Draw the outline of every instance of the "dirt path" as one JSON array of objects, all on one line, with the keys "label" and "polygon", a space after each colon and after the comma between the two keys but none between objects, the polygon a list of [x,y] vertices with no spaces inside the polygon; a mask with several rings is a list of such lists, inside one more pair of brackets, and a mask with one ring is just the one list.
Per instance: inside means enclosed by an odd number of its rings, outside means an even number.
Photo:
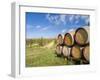
[{"label": "dirt path", "polygon": [[46,48],[52,48],[54,46],[55,42],[54,40],[52,41],[43,47]]}]

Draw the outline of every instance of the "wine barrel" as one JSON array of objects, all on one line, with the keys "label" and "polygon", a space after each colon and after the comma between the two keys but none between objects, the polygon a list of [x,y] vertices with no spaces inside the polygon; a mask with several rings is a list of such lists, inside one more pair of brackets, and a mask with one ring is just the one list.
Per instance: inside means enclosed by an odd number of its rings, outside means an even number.
[{"label": "wine barrel", "polygon": [[82,52],[82,56],[84,61],[84,63],[89,63],[90,59],[90,48],[88,44],[87,46],[83,48]]},{"label": "wine barrel", "polygon": [[73,37],[70,33],[66,33],[64,36],[64,44],[69,47],[72,47],[74,43],[74,41]]},{"label": "wine barrel", "polygon": [[64,57],[68,58],[70,55],[69,49],[70,50],[67,46],[63,46],[62,51]]},{"label": "wine barrel", "polygon": [[63,43],[63,37],[60,33],[57,38],[57,45],[62,45]]},{"label": "wine barrel", "polygon": [[75,45],[71,48],[70,53],[70,54],[73,60],[77,60],[81,59],[81,50],[79,46],[77,45]]},{"label": "wine barrel", "polygon": [[83,28],[78,28],[75,33],[74,39],[77,44],[81,46],[86,45],[88,39],[88,35],[87,31]]},{"label": "wine barrel", "polygon": [[88,34],[88,38],[86,44],[88,45],[90,42],[90,28],[87,26],[84,27],[84,28]]},{"label": "wine barrel", "polygon": [[61,56],[62,54],[62,46],[58,45],[56,47],[56,52],[57,56]]}]

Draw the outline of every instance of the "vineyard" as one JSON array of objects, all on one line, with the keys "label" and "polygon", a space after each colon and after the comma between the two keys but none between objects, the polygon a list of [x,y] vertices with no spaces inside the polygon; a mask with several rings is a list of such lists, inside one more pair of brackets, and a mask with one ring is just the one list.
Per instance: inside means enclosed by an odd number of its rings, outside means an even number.
[{"label": "vineyard", "polygon": [[54,66],[63,65],[67,64],[65,60],[62,58],[57,57],[55,53],[56,39],[47,39],[41,38],[39,39],[30,39],[26,41],[26,67],[30,67],[41,66],[52,66],[53,65]]},{"label": "vineyard", "polygon": [[26,42],[26,67],[30,67],[43,66],[53,66],[70,65],[74,65],[89,64],[90,62],[90,46],[89,35],[90,37],[89,33],[89,29],[88,27],[86,28],[79,28],[72,32],[66,33],[64,36],[64,38],[60,33],[57,38],[56,40],[56,38],[52,39],[52,38],[49,39],[41,37],[42,38],[34,39],[27,39]]}]

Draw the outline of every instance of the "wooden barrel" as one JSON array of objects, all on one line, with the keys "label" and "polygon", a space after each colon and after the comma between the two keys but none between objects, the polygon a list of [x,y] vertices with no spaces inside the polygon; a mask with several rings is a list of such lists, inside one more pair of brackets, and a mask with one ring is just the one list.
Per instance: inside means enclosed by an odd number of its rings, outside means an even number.
[{"label": "wooden barrel", "polygon": [[70,33],[66,33],[64,36],[64,44],[69,47],[72,47],[74,43],[74,41],[73,37]]},{"label": "wooden barrel", "polygon": [[63,46],[62,51],[64,57],[68,58],[70,56],[70,52],[68,47],[67,46]]},{"label": "wooden barrel", "polygon": [[84,28],[88,34],[88,38],[86,44],[89,44],[90,42],[90,28],[88,26],[84,27]]},{"label": "wooden barrel", "polygon": [[88,63],[90,60],[90,48],[88,44],[87,46],[83,48],[82,52],[82,56],[84,61],[84,63]]},{"label": "wooden barrel", "polygon": [[78,28],[75,33],[75,34],[74,38],[76,43],[81,46],[86,44],[86,43],[88,39],[88,35],[87,31],[83,28]]},{"label": "wooden barrel", "polygon": [[57,38],[57,45],[62,45],[63,43],[63,37],[60,33]]},{"label": "wooden barrel", "polygon": [[81,59],[81,50],[79,46],[77,45],[75,45],[71,48],[70,53],[73,60],[77,60]]},{"label": "wooden barrel", "polygon": [[56,47],[56,52],[57,56],[61,56],[62,54],[62,46],[58,45]]}]

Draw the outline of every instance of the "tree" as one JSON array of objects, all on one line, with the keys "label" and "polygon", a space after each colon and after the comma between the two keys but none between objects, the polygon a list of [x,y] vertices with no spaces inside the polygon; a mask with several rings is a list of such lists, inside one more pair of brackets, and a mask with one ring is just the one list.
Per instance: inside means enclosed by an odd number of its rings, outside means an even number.
[{"label": "tree", "polygon": [[41,37],[39,45],[42,46],[43,46],[43,37]]}]

